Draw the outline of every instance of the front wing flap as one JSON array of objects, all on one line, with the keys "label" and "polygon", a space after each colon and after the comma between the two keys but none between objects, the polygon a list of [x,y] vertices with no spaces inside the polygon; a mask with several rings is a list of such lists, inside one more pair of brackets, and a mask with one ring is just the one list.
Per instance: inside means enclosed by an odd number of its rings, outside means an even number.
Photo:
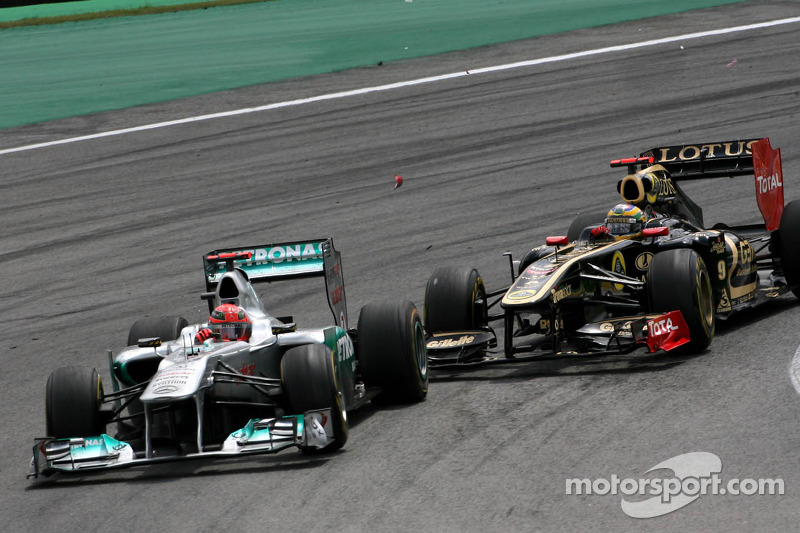
[{"label": "front wing flap", "polygon": [[[511,357],[504,357],[489,349],[497,345],[494,331],[470,331],[433,334],[427,340],[430,367],[440,369],[515,363],[540,360],[626,354],[645,346],[650,354],[662,350],[669,352],[691,341],[690,331],[681,312],[676,310],[667,313],[615,318],[586,324],[576,331],[577,337],[592,340],[588,342],[581,342],[581,348],[566,346],[559,350],[534,352],[535,347],[521,350]],[[536,345],[547,344],[540,342]]]},{"label": "front wing flap", "polygon": [[304,414],[265,419],[252,419],[242,428],[230,434],[219,449],[186,454],[145,457],[142,452],[137,453],[130,444],[117,440],[106,434],[89,437],[60,439],[46,438],[35,439],[29,477],[45,476],[58,472],[72,472],[119,468],[175,461],[219,458],[264,453],[276,453],[292,446],[320,449],[335,441],[330,409],[308,411]]},{"label": "front wing flap", "polygon": [[689,329],[681,312],[677,310],[663,314],[610,319],[600,322],[589,323],[580,328],[578,332],[598,339],[598,344],[604,344],[607,350],[625,351],[626,346],[632,349],[645,344],[651,353],[661,350],[670,351],[683,345],[690,341]]},{"label": "front wing flap", "polygon": [[488,349],[496,347],[497,341],[494,330],[485,330],[436,333],[426,338],[426,347],[428,355],[429,364],[433,367],[441,366],[447,364],[463,364],[483,360]]}]

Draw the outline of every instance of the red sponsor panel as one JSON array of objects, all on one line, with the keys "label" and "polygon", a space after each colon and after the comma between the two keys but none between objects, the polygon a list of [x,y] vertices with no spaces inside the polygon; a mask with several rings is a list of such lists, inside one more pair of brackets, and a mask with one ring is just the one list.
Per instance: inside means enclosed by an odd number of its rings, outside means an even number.
[{"label": "red sponsor panel", "polygon": [[768,137],[752,143],[752,151],[757,203],[765,221],[767,230],[772,231],[779,228],[784,206],[784,193],[780,149],[772,149]]},{"label": "red sponsor panel", "polygon": [[689,329],[680,311],[673,311],[647,321],[647,342],[650,352],[654,352],[660,349],[669,351],[689,342],[690,340],[690,334]]}]

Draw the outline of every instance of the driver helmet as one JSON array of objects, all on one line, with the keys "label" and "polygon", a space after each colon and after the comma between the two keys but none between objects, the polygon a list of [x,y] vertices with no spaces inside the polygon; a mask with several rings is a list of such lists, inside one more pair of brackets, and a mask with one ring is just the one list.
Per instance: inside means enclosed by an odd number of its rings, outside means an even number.
[{"label": "driver helmet", "polygon": [[211,314],[208,322],[208,326],[212,331],[215,338],[222,341],[249,340],[252,332],[252,323],[244,310],[238,306],[233,304],[223,304],[214,309]]},{"label": "driver helmet", "polygon": [[640,208],[628,203],[620,203],[611,208],[607,214],[604,224],[612,235],[616,237],[625,236],[633,236],[642,232],[647,220],[645,213]]}]

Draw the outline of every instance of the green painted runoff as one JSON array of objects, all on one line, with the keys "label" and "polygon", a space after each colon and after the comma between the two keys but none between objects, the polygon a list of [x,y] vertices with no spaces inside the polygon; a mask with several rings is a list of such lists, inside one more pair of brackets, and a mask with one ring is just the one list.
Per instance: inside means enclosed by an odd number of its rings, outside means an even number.
[{"label": "green painted runoff", "polygon": [[[274,0],[265,2],[152,15],[118,17],[48,25],[0,29],[0,129],[15,126],[169,100],[299,76],[329,72],[578,29],[737,2],[731,0],[331,0]],[[0,9],[0,14],[19,10],[74,8],[73,3],[105,10],[146,2],[142,0],[86,0],[38,6]],[[173,3],[178,0],[145,0],[149,5]]]},{"label": "green painted runoff", "polygon": [[[80,0],[69,2],[35,3],[36,0],[31,0],[31,5],[22,5],[0,9],[0,23],[13,21],[50,18],[64,18],[90,14],[97,14],[114,11],[157,11],[162,8],[182,6],[189,10],[194,6],[199,8],[215,4],[230,4],[250,2],[262,2],[275,0]],[[14,3],[25,3],[24,0],[18,0]]]}]

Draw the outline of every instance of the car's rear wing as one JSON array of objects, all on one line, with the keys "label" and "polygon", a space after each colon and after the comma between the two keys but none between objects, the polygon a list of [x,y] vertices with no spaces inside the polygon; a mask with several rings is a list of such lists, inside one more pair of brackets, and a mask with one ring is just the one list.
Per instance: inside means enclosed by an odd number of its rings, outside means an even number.
[{"label": "car's rear wing", "polygon": [[690,145],[678,145],[653,148],[640,155],[644,157],[653,156],[655,164],[660,164],[669,171],[673,180],[680,180],[719,177],[731,177],[743,175],[752,175],[754,170],[753,164],[752,145],[761,139],[742,140]]},{"label": "car's rear wing", "polygon": [[656,147],[641,153],[639,157],[611,161],[611,167],[627,166],[629,174],[653,165],[660,165],[668,171],[673,182],[696,179],[743,176],[754,176],[757,201],[769,231],[778,229],[784,205],[782,168],[779,149],[772,149],[768,137],[742,140]]},{"label": "car's rear wing", "polygon": [[245,273],[250,282],[268,282],[289,279],[324,276],[328,301],[338,325],[347,329],[347,313],[340,253],[334,249],[332,238],[301,241],[292,241],[248,247],[214,250],[203,257],[206,286],[207,291],[213,291],[219,280],[226,271],[237,269]]},{"label": "car's rear wing", "polygon": [[681,180],[720,177],[732,177],[742,175],[751,175],[754,171],[752,151],[752,145],[762,139],[748,139],[734,141],[716,142],[700,144],[690,144],[656,147],[641,153],[639,157],[611,161],[611,167],[628,166],[630,175],[640,168],[656,164],[663,166],[675,181]]},{"label": "car's rear wing", "polygon": [[282,279],[324,275],[323,246],[329,242],[332,249],[332,241],[328,238],[305,241],[285,242],[248,247],[221,249],[210,252],[203,257],[207,287],[209,291],[216,284],[224,272],[232,266],[244,272],[251,282],[272,281]]}]

